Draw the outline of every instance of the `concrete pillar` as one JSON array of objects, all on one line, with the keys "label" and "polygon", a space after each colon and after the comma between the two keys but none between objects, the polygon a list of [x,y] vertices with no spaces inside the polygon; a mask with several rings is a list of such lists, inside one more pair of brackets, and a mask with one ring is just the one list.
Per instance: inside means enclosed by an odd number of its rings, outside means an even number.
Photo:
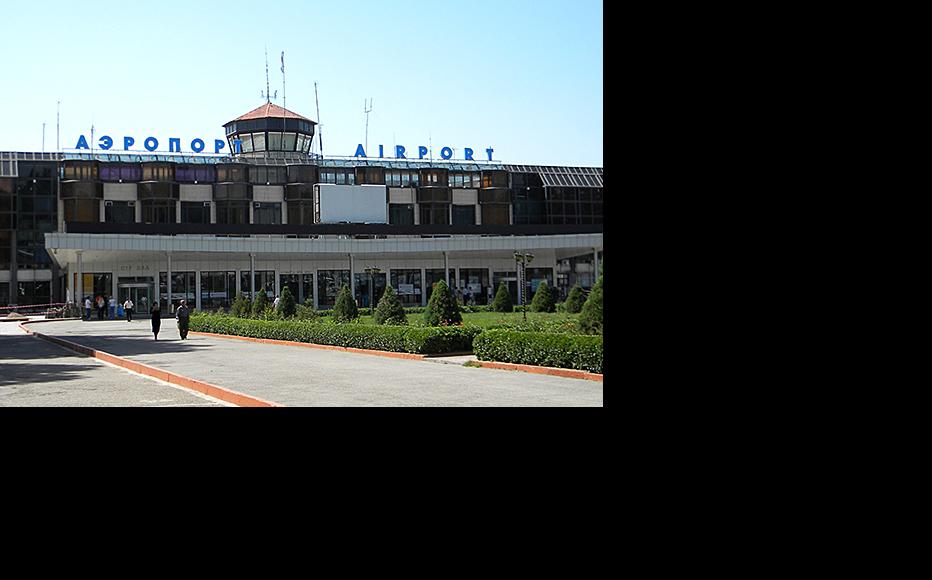
[{"label": "concrete pillar", "polygon": [[287,202],[283,200],[281,204],[281,223],[286,226],[288,222],[287,217],[288,212],[287,211]]},{"label": "concrete pillar", "polygon": [[448,252],[444,250],[443,254],[444,260],[445,282],[449,288],[450,285],[449,269],[448,256]]},{"label": "concrete pillar", "polygon": [[281,292],[280,285],[280,278],[278,270],[273,270],[274,281],[273,282],[274,296],[279,297]]},{"label": "concrete pillar", "polygon": [[314,309],[316,310],[319,308],[318,297],[319,270],[314,270],[314,278],[312,286],[313,304]]},{"label": "concrete pillar", "polygon": [[593,281],[593,287],[598,278],[599,269],[599,265],[598,250],[595,248],[593,248],[593,262],[594,266]]},{"label": "concrete pillar", "polygon": [[138,200],[134,202],[135,216],[135,223],[142,223],[142,206],[141,201]]},{"label": "concrete pillar", "polygon": [[11,233],[10,276],[10,293],[10,305],[18,305],[18,260],[17,237],[17,231],[12,229]]},{"label": "concrete pillar", "polygon": [[202,298],[200,288],[201,290],[201,272],[199,267],[195,273],[195,307],[198,311],[202,310]]},{"label": "concrete pillar", "polygon": [[[83,258],[82,251],[76,251],[77,259],[77,277],[75,293],[75,304],[79,306],[82,310],[82,315],[84,306],[83,301],[84,294],[83,283]],[[13,292],[18,290],[11,285],[11,299],[15,299]]]},{"label": "concrete pillar", "polygon": [[210,205],[210,223],[215,225],[216,221],[216,202],[211,200]]},{"label": "concrete pillar", "polygon": [[355,284],[354,267],[354,258],[353,254],[349,254],[349,272],[350,284],[351,296],[354,302],[356,302]]},{"label": "concrete pillar", "polygon": [[420,269],[421,291],[421,306],[427,306],[426,278],[426,271],[425,267]]},{"label": "concrete pillar", "polygon": [[167,252],[167,270],[166,293],[167,307],[166,312],[171,314],[172,310],[172,259],[171,252]]},{"label": "concrete pillar", "polygon": [[181,223],[181,202],[180,200],[176,200],[176,223]]},{"label": "concrete pillar", "polygon": [[255,255],[250,252],[250,279],[249,281],[250,285],[251,299],[254,300],[256,291],[255,286]]},{"label": "concrete pillar", "polygon": [[237,268],[235,278],[235,289],[237,297],[242,291],[241,284],[241,272],[243,271]]},{"label": "concrete pillar", "polygon": [[99,208],[99,221],[102,223],[106,222],[106,208],[107,200],[101,200]]},{"label": "concrete pillar", "polygon": [[116,300],[118,304],[123,304],[121,303],[118,291],[119,287],[118,276],[118,271],[113,270],[111,273],[111,287],[112,295]]},{"label": "concrete pillar", "polygon": [[249,210],[248,223],[251,224],[255,223],[254,218],[254,202],[250,201],[249,204]]},{"label": "concrete pillar", "polygon": [[487,304],[491,305],[497,290],[495,286],[493,266],[488,268],[489,274],[489,286],[491,289],[491,297],[487,297]]}]

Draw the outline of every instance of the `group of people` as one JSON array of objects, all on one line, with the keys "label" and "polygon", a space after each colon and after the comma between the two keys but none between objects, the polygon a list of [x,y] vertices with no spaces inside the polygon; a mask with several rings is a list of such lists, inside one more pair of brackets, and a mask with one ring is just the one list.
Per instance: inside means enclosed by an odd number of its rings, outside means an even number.
[{"label": "group of people", "polygon": [[[176,318],[180,336],[182,340],[186,340],[189,331],[190,311],[185,300],[181,300],[179,307],[175,311],[175,318]],[[154,339],[157,340],[161,325],[161,310],[160,305],[157,301],[150,310],[152,330],[154,335]]]},{"label": "group of people", "polygon": [[[187,301],[183,299],[175,311],[174,316],[177,320],[179,332],[182,340],[186,340],[189,331],[190,311]],[[99,320],[106,320],[106,308],[109,303],[109,319],[114,321],[116,314],[116,301],[114,297],[106,298],[98,295],[95,300]],[[161,325],[161,305],[156,301],[149,312],[151,319],[152,331],[157,341]],[[127,322],[132,322],[135,305],[131,297],[126,299],[122,306]],[[90,297],[85,297],[83,320],[90,320],[93,305]]]}]

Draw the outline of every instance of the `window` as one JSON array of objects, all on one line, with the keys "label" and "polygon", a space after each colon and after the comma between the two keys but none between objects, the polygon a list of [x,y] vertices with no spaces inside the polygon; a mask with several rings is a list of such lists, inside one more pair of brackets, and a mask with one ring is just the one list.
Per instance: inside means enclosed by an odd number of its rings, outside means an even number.
[{"label": "window", "polygon": [[254,205],[253,223],[258,224],[281,224],[281,218],[282,214],[281,207],[282,203],[260,202],[255,202]]},{"label": "window", "polygon": [[269,131],[268,136],[269,142],[268,151],[282,151],[282,133],[274,132]]},{"label": "window", "polygon": [[142,181],[156,181],[167,182],[174,181],[174,164],[148,163],[142,163]]},{"label": "window", "polygon": [[249,223],[249,201],[236,200],[234,201],[216,201],[216,223],[220,224],[241,225]]},{"label": "window", "polygon": [[308,200],[304,201],[291,201],[287,202],[288,214],[288,225],[308,225],[314,223],[314,209],[312,201]]},{"label": "window", "polygon": [[453,225],[476,225],[476,213],[474,205],[453,205],[452,207],[453,221]]},{"label": "window", "polygon": [[481,172],[481,186],[484,188],[497,187],[506,188],[509,186],[508,181],[508,171],[494,171],[485,171]]},{"label": "window", "polygon": [[261,185],[284,184],[287,180],[287,168],[282,166],[253,166],[249,168],[250,179],[251,183]]},{"label": "window", "polygon": [[279,274],[279,282],[280,294],[287,285],[294,299],[296,304],[300,304],[313,305],[313,273],[303,273],[301,274]]},{"label": "window", "polygon": [[212,183],[216,181],[216,167],[209,165],[177,165],[175,173],[176,181],[187,183]]},{"label": "window", "polygon": [[177,306],[183,298],[187,300],[189,308],[194,308],[196,304],[196,273],[192,271],[172,271],[171,303],[169,303],[168,296],[167,281],[167,273],[162,271],[159,275],[160,295],[160,304],[163,311],[163,316],[168,315],[171,311],[170,304]]},{"label": "window", "polygon": [[64,220],[76,222],[99,222],[100,217],[99,208],[100,200],[94,199],[63,199],[64,213]]},{"label": "window", "polygon": [[247,182],[247,169],[245,165],[217,165],[217,181],[222,183],[235,182]]},{"label": "window", "polygon": [[510,222],[509,210],[510,206],[507,204],[480,204],[482,215],[482,225],[508,225]]},{"label": "window", "polygon": [[[22,305],[41,304],[47,304],[51,303],[51,281],[30,281],[28,282],[18,282],[17,287],[17,296],[18,304]],[[108,288],[108,295],[110,290]]]},{"label": "window", "polygon": [[414,204],[389,204],[389,224],[398,225],[414,225]]},{"label": "window", "polygon": [[385,183],[385,170],[381,167],[358,167],[354,170],[356,171],[356,184],[378,184],[380,185]]},{"label": "window", "polygon": [[318,276],[318,307],[322,309],[331,308],[335,305],[336,299],[342,286],[349,286],[349,269],[345,270],[320,270],[317,272]]},{"label": "window", "polygon": [[422,288],[421,283],[421,271],[418,269],[392,269],[390,273],[391,275],[391,284],[403,305],[420,305]]},{"label": "window", "polygon": [[102,181],[117,182],[126,181],[130,182],[139,181],[142,175],[141,166],[134,164],[112,163],[105,163],[100,166],[100,178]]},{"label": "window", "polygon": [[420,225],[449,225],[449,212],[450,204],[420,204]]},{"label": "window", "polygon": [[310,165],[289,165],[287,168],[287,179],[289,183],[317,183],[317,170],[316,166]]},{"label": "window", "polygon": [[[255,270],[255,289],[257,293],[264,287],[268,296],[270,296],[274,293],[275,287],[274,271],[270,270]],[[250,270],[242,270],[240,273],[240,279],[241,291],[247,298],[251,298],[251,290],[249,278]]]},{"label": "window", "polygon": [[[235,296],[236,282],[236,275],[235,271],[210,271],[206,272],[201,272],[201,284],[200,288],[201,298],[201,310],[213,310],[226,309],[230,307]],[[193,306],[189,301],[189,307]]]},{"label": "window", "polygon": [[[445,271],[444,269],[426,269],[425,271],[426,281],[425,286],[427,294],[426,300],[429,302],[432,295],[434,283],[435,284],[441,280],[446,282]],[[455,271],[451,268],[449,270],[450,284],[447,285],[453,287],[455,283]]]},{"label": "window", "polygon": [[176,223],[176,203],[174,200],[154,199],[140,200],[142,207],[142,223],[165,224]]},{"label": "window", "polygon": [[258,152],[261,151],[266,151],[266,135],[263,131],[263,133],[253,133],[253,142],[254,150]]},{"label": "window", "polygon": [[285,133],[284,136],[282,146],[283,150],[288,151],[296,151],[296,144],[297,134],[293,133]]},{"label": "window", "polygon": [[181,202],[181,223],[192,224],[209,224],[211,211],[210,202]]},{"label": "window", "polygon": [[[241,146],[241,151],[244,153],[249,153],[253,151],[253,146],[252,135],[248,133],[239,135],[240,140],[242,141]],[[235,147],[230,150],[235,152]]]},{"label": "window", "polygon": [[105,201],[105,222],[123,224],[135,223],[135,202],[125,201],[114,201]]},{"label": "window", "polygon": [[459,285],[458,289],[461,291],[468,289],[470,297],[470,304],[484,305],[488,303],[489,277],[489,272],[488,268],[481,268],[467,269],[461,268],[459,272]]}]

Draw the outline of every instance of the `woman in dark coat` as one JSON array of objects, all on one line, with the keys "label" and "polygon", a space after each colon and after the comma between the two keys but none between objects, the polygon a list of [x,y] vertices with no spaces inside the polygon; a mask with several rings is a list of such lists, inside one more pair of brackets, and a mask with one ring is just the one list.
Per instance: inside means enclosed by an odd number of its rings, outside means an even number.
[{"label": "woman in dark coat", "polygon": [[176,311],[176,315],[179,332],[181,339],[186,340],[189,328],[189,323],[190,311],[186,304],[186,300],[181,300],[180,306]]},{"label": "woman in dark coat", "polygon": [[155,302],[150,310],[151,318],[152,331],[156,341],[160,329],[161,319],[161,313],[160,306],[159,302]]}]

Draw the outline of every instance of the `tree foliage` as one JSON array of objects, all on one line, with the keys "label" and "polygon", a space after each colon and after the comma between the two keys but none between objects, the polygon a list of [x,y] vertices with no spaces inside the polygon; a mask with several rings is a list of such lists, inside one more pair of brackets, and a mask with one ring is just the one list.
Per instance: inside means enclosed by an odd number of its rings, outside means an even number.
[{"label": "tree foliage", "polygon": [[568,313],[577,313],[581,312],[582,308],[585,303],[586,297],[584,292],[579,284],[577,282],[570,291],[565,302],[565,311]]},{"label": "tree foliage", "polygon": [[462,317],[455,299],[450,289],[444,281],[440,280],[435,284],[426,310],[424,314],[424,320],[427,326],[445,326],[462,323]]},{"label": "tree foliage", "polygon": [[288,285],[283,286],[277,309],[279,316],[286,319],[295,315],[296,311],[296,303]]},{"label": "tree foliage", "polygon": [[338,296],[334,307],[333,316],[334,321],[339,322],[349,322],[358,318],[359,315],[358,308],[350,292],[349,286],[343,284]]},{"label": "tree foliage", "polygon": [[553,294],[549,286],[545,280],[539,284],[531,304],[531,312],[555,312],[555,302]]},{"label": "tree foliage", "polygon": [[494,298],[490,309],[495,312],[513,312],[514,308],[509,291],[508,290],[506,282],[500,282],[498,290]]},{"label": "tree foliage", "polygon": [[407,325],[407,319],[402,305],[397,295],[391,285],[387,285],[374,313],[374,319],[377,324],[400,325]]}]

